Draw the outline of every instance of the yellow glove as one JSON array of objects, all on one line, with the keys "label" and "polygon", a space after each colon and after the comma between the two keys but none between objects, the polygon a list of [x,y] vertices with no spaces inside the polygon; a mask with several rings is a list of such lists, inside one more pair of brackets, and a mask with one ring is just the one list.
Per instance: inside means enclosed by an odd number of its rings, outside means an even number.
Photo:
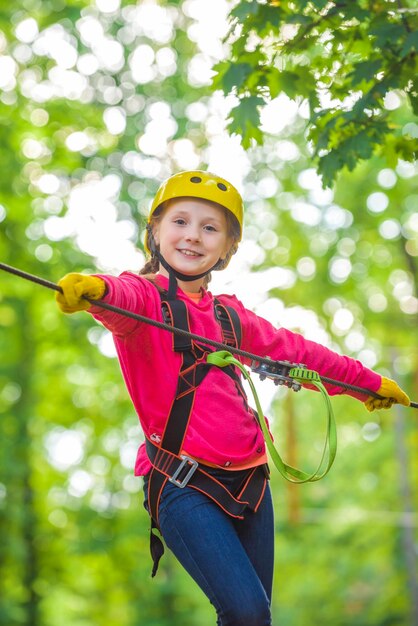
[{"label": "yellow glove", "polygon": [[396,402],[405,406],[410,406],[410,400],[406,393],[400,388],[396,382],[388,378],[382,377],[380,388],[376,392],[383,397],[381,399],[375,398],[370,396],[364,403],[368,411],[372,411],[376,409],[389,408]]},{"label": "yellow glove", "polygon": [[58,305],[62,312],[67,313],[72,313],[83,310],[88,310],[91,305],[87,300],[83,299],[83,295],[92,299],[97,300],[101,299],[104,295],[106,290],[106,284],[104,280],[98,277],[76,273],[70,273],[57,282],[63,292],[56,292],[56,300]]}]

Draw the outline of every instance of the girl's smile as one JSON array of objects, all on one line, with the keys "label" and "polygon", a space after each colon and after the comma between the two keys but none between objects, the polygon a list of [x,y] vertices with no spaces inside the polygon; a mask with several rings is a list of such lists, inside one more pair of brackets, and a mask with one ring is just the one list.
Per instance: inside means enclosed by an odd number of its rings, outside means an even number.
[{"label": "girl's smile", "polygon": [[[195,198],[179,198],[168,203],[159,222],[155,228],[154,235],[156,242],[160,247],[160,252],[169,265],[179,272],[191,276],[203,273],[211,269],[220,259],[224,259],[231,245],[227,232],[227,222],[224,210],[211,202]],[[199,291],[204,278],[193,281],[187,282],[186,290],[193,291]],[[168,276],[167,270],[160,266],[160,273]]]}]

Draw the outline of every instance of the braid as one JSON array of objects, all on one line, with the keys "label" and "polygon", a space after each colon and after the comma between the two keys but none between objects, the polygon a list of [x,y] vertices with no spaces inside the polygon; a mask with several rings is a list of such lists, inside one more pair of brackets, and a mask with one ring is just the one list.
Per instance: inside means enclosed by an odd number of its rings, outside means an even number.
[{"label": "braid", "polygon": [[155,274],[158,272],[159,268],[159,262],[157,257],[156,256],[152,256],[146,263],[143,267],[139,272],[140,275],[147,274]]},{"label": "braid", "polygon": [[152,256],[139,271],[139,275],[144,275],[145,278],[154,284],[158,291],[162,293],[163,290],[158,284],[155,280],[155,276],[158,272],[159,268],[159,262],[156,256]]}]

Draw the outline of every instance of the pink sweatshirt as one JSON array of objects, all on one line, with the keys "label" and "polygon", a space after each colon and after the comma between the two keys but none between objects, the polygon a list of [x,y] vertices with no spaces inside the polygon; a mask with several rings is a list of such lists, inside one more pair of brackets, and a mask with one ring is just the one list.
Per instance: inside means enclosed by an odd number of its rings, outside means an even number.
[{"label": "pink sweatshirt", "polygon": [[[172,350],[172,333],[92,305],[89,312],[112,332],[123,376],[146,438],[159,443],[176,390],[181,357]],[[184,448],[190,456],[230,469],[253,460],[255,465],[265,451],[265,445],[260,427],[253,415],[247,409],[232,379],[219,368],[213,366],[198,388],[184,444]],[[301,363],[325,376],[376,391],[381,385],[381,376],[363,366],[359,361],[341,355],[284,328],[276,329],[266,320],[247,310],[235,296],[221,294],[218,301],[235,308],[240,317],[242,326],[242,349],[261,356]],[[151,282],[133,273],[125,272],[118,277],[98,275],[106,281],[108,292],[103,301],[162,322],[160,293]],[[211,293],[205,291],[201,300],[196,303],[179,289],[177,297],[187,303],[191,332],[221,342],[221,329],[214,316],[214,298]],[[151,467],[143,444],[139,447],[135,469],[135,475],[145,475]],[[340,387],[327,386],[331,395],[345,393]],[[158,275],[158,282],[164,289],[168,289],[168,279]],[[367,397],[353,392],[345,392],[364,401]]]}]

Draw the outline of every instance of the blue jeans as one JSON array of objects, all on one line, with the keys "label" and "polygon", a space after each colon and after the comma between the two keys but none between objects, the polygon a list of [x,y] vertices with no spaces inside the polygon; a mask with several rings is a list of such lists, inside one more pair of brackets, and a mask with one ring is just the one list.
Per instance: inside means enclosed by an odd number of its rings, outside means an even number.
[{"label": "blue jeans", "polygon": [[160,529],[166,544],[182,565],[204,592],[216,609],[218,626],[271,626],[270,604],[271,600],[274,554],[274,529],[273,510],[270,490],[268,485],[263,498],[256,513],[248,509],[244,520],[233,519],[205,495],[189,487],[181,489],[170,483],[166,483],[161,498],[159,512]]}]

